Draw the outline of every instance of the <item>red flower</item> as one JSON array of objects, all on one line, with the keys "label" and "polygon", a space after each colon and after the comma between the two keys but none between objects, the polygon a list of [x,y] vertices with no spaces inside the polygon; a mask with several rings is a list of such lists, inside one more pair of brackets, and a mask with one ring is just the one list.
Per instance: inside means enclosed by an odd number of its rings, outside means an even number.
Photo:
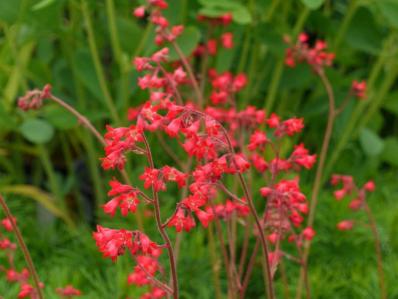
[{"label": "red flower", "polygon": [[8,218],[4,218],[1,222],[2,225],[5,229],[6,230],[11,232],[13,229],[12,224],[12,220],[15,224],[16,222],[17,221],[15,217],[10,218],[12,219]]},{"label": "red flower", "polygon": [[147,189],[153,187],[156,192],[162,191],[166,191],[166,186],[163,180],[160,175],[160,171],[158,169],[146,167],[144,173],[138,178],[144,181],[144,188]]},{"label": "red flower", "polygon": [[256,130],[250,137],[250,142],[248,146],[248,149],[252,151],[255,150],[260,147],[261,148],[263,149],[263,146],[269,141],[265,133],[258,130]]},{"label": "red flower", "polygon": [[132,238],[133,234],[131,231],[112,229],[102,227],[98,225],[97,228],[97,232],[93,232],[93,238],[95,239],[97,247],[99,248],[100,252],[102,252],[104,257],[108,257],[115,261],[119,255],[123,255],[126,249],[132,247]]},{"label": "red flower", "polygon": [[367,86],[366,81],[357,82],[359,81],[354,80],[352,83],[351,90],[355,97],[359,98],[357,99],[362,99],[366,98],[366,96]]},{"label": "red flower", "polygon": [[316,233],[313,229],[312,227],[308,227],[303,230],[302,234],[304,238],[305,239],[309,241],[311,241],[314,237],[316,234]]},{"label": "red flower", "polygon": [[233,33],[231,32],[225,32],[221,37],[222,44],[224,48],[229,49],[233,48]]},{"label": "red flower", "polygon": [[168,222],[168,227],[172,227],[174,226],[177,232],[181,232],[183,229],[187,232],[189,232],[194,226],[195,228],[195,222],[192,216],[193,215],[190,215],[186,216],[185,213],[184,209],[178,207],[177,211]]},{"label": "red flower", "polygon": [[139,202],[138,195],[138,191],[134,188],[128,185],[124,185],[119,182],[115,179],[109,182],[109,183],[112,188],[108,193],[109,196],[115,196],[107,203],[103,207],[104,212],[113,216],[114,216],[116,209],[119,207],[123,216],[127,216],[129,211],[133,213],[136,211],[137,206]]},{"label": "red flower", "polygon": [[76,289],[71,285],[67,285],[66,287],[62,288],[57,288],[56,290],[57,294],[64,297],[71,298],[75,296],[81,296],[81,291],[77,289]]},{"label": "red flower", "polygon": [[353,228],[354,222],[351,220],[344,220],[342,221],[337,224],[337,229],[342,231],[351,230]]}]

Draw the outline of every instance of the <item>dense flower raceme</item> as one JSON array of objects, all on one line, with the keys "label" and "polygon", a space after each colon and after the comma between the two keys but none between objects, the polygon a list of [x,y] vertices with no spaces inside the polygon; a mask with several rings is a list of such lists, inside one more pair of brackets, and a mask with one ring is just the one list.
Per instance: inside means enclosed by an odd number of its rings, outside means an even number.
[{"label": "dense flower raceme", "polygon": [[[39,298],[36,290],[30,282],[30,274],[27,268],[23,268],[20,272],[15,267],[14,257],[18,246],[14,243],[0,231],[0,251],[4,252],[8,264],[0,264],[0,272],[3,272],[7,281],[11,283],[15,283],[19,284],[19,289],[18,298],[28,298],[35,299]],[[72,298],[81,295],[81,292],[69,285],[66,289],[57,289],[60,298]],[[10,218],[5,218],[1,220],[1,227],[7,232],[13,232],[12,222],[17,223],[17,221],[14,217]],[[40,282],[40,287],[44,289],[44,284]],[[66,292],[60,293],[58,290],[63,290]],[[70,292],[72,288],[75,292]]]},{"label": "dense flower raceme", "polygon": [[[368,192],[374,192],[376,187],[374,181],[367,181],[360,189],[356,184],[352,176],[344,175],[333,175],[331,179],[331,184],[334,186],[341,185],[341,189],[334,191],[334,196],[336,200],[340,201],[347,197],[349,197],[351,200],[348,206],[352,211],[357,211],[363,209],[367,205],[366,201],[366,197]],[[352,220],[343,220],[337,224],[337,228],[342,231],[347,230],[351,230],[356,222]]]}]

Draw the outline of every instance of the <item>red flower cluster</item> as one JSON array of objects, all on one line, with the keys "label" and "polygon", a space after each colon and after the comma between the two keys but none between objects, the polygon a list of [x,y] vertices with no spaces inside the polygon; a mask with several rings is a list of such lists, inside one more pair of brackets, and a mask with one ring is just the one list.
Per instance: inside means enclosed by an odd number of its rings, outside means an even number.
[{"label": "red flower cluster", "polygon": [[57,294],[61,296],[61,298],[72,298],[76,296],[81,296],[81,291],[75,288],[71,285],[68,285],[63,288],[57,288],[56,290]]},{"label": "red flower cluster", "polygon": [[245,87],[247,83],[247,79],[245,74],[241,73],[234,77],[230,72],[225,72],[222,74],[217,74],[216,70],[213,69],[209,71],[210,80],[213,90],[210,95],[210,99],[214,105],[229,103],[233,103],[234,102],[233,98],[234,94],[238,92]]},{"label": "red flower cluster", "polygon": [[151,256],[158,257],[160,249],[158,245],[149,239],[145,234],[138,231],[130,231],[122,229],[110,229],[97,225],[97,232],[93,232],[93,237],[96,241],[96,245],[103,254],[104,257],[108,257],[115,261],[119,256],[124,254],[126,250],[129,250],[132,255],[143,254],[153,255]]},{"label": "red flower cluster", "polygon": [[352,94],[359,99],[364,99],[366,98],[367,86],[366,81],[363,81],[359,82],[355,80],[352,83],[351,90]]},{"label": "red flower cluster", "polygon": [[292,44],[290,38],[286,36],[285,41],[290,47],[286,49],[285,64],[290,67],[295,67],[297,63],[305,62],[309,64],[315,71],[319,71],[327,66],[331,66],[333,61],[335,57],[335,54],[326,51],[327,47],[327,42],[318,39],[312,47],[309,43],[309,37],[306,33],[301,33],[298,38],[296,44]]},{"label": "red flower cluster", "polygon": [[[331,185],[335,186],[342,183],[342,188],[334,192],[334,196],[336,200],[341,200],[346,197],[350,196],[352,198],[348,206],[352,211],[357,211],[363,208],[367,205],[366,200],[366,196],[368,192],[375,192],[375,182],[371,181],[366,182],[361,188],[357,187],[352,176],[342,175],[333,175],[331,179]],[[336,225],[339,230],[351,230],[354,225],[354,220],[343,220]]]},{"label": "red flower cluster", "polygon": [[168,8],[168,3],[163,0],[147,0],[147,4],[143,6],[138,7],[134,10],[133,15],[138,18],[144,18],[147,11],[149,14],[148,20],[156,26],[155,33],[156,31],[155,41],[157,45],[161,45],[166,42],[173,42],[177,37],[181,35],[184,29],[183,25],[174,26],[170,26],[169,22],[163,14],[161,10]]}]

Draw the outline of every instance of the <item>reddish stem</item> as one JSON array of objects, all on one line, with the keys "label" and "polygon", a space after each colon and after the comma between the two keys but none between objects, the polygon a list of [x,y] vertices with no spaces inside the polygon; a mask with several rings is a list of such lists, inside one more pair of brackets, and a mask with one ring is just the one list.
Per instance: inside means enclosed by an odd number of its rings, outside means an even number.
[{"label": "reddish stem", "polygon": [[[158,230],[162,237],[166,245],[168,253],[171,275],[173,294],[173,299],[178,299],[179,295],[178,282],[176,266],[175,258],[173,250],[170,239],[162,224],[161,216],[160,211],[160,207],[158,193],[152,185],[152,191],[154,203],[155,214],[156,222]],[[151,169],[155,169],[152,155],[150,147],[148,142],[144,134],[142,133],[143,140],[145,145],[147,158]]]},{"label": "reddish stem", "polygon": [[366,201],[364,201],[364,209],[368,217],[370,226],[375,242],[375,249],[377,260],[377,265],[379,278],[380,296],[381,299],[387,299],[386,289],[385,282],[385,277],[383,269],[382,254],[381,243],[379,234],[376,226],[376,222],[370,208],[369,207]]},{"label": "reddish stem", "polygon": [[[316,170],[316,174],[311,196],[310,208],[309,213],[307,224],[308,227],[312,227],[314,222],[315,214],[315,210],[318,202],[318,198],[321,185],[324,167],[327,154],[333,130],[334,122],[337,114],[336,113],[335,100],[334,96],[333,89],[327,77],[322,69],[315,72],[320,78],[326,90],[328,96],[329,106],[328,119],[319,159],[318,165]],[[305,283],[305,276],[309,274],[305,273],[308,269],[308,258],[310,250],[311,242],[305,240],[304,244],[303,263],[301,268],[298,286],[296,295],[296,299],[300,299],[304,281]]]},{"label": "reddish stem", "polygon": [[29,272],[33,279],[37,293],[39,299],[43,299],[44,297],[42,291],[40,287],[40,280],[37,273],[32,259],[29,251],[24,241],[21,233],[18,227],[15,222],[10,210],[7,205],[3,197],[0,194],[0,204],[8,219],[10,219],[11,224],[19,245],[23,253],[26,262],[28,267]]}]

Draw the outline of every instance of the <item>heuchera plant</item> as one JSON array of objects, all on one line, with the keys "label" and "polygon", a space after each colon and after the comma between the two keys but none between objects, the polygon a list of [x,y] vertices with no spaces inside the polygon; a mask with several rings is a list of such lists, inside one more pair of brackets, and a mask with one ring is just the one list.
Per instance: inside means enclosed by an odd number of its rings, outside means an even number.
[{"label": "heuchera plant", "polygon": [[[261,249],[267,298],[275,298],[273,278],[283,258],[297,263],[301,270],[297,293],[299,299],[304,285],[308,297],[310,296],[307,275],[307,265],[311,239],[315,238],[314,216],[322,181],[323,171],[335,119],[342,111],[352,96],[362,99],[366,98],[366,82],[354,81],[340,107],[336,106],[333,90],[324,69],[333,65],[334,54],[327,51],[327,43],[321,40],[312,43],[308,35],[302,32],[295,43],[287,36],[286,65],[293,68],[299,63],[307,63],[325,86],[329,102],[329,116],[321,149],[319,155],[311,154],[302,142],[288,152],[284,142],[302,132],[304,125],[303,118],[295,117],[284,120],[274,112],[270,114],[253,106],[238,109],[237,95],[247,84],[246,74],[220,73],[207,66],[208,58],[217,54],[219,45],[227,50],[234,46],[234,35],[224,30],[233,21],[230,14],[214,17],[198,16],[198,21],[221,27],[222,33],[201,43],[190,56],[186,57],[178,44],[178,38],[184,31],[183,25],[171,25],[162,12],[169,6],[165,0],[148,0],[146,5],[135,9],[132,14],[138,18],[147,18],[155,27],[155,43],[161,48],[148,57],[134,57],[133,66],[141,75],[138,79],[138,87],[148,91],[148,100],[138,107],[131,108],[128,112],[129,126],[107,126],[103,137],[86,118],[65,102],[53,95],[49,84],[42,90],[32,90],[19,100],[19,106],[24,110],[40,108],[44,100],[54,101],[76,116],[82,125],[89,129],[104,147],[105,154],[101,161],[103,170],[117,170],[120,174],[109,182],[109,201],[102,206],[103,212],[112,217],[119,213],[123,217],[136,213],[139,228],[134,230],[109,228],[99,225],[93,235],[99,250],[104,257],[116,261],[120,255],[129,254],[134,262],[133,272],[126,278],[129,284],[145,288],[142,299],[171,297],[179,298],[177,255],[180,242],[173,243],[167,231],[174,229],[177,233],[190,232],[200,223],[203,228],[216,231],[227,278],[228,298],[244,298],[259,250]],[[152,240],[158,237],[145,234],[139,212],[141,206],[152,209],[156,226],[162,241],[158,244]],[[145,157],[147,164],[142,174],[135,178],[130,178],[125,170],[129,152]],[[334,177],[334,182],[344,181],[344,188],[338,192],[339,196],[358,192],[358,207],[367,207],[364,194],[371,189],[370,182],[362,189],[358,189],[344,177]],[[310,204],[300,188],[300,172],[313,168],[317,164]],[[170,184],[176,184],[180,192],[175,195],[175,211],[167,216],[162,208],[162,195],[170,189]],[[151,150],[155,146],[160,146],[175,164],[162,166]],[[172,138],[185,155],[180,156],[168,144]],[[338,225],[338,229],[347,230],[352,228],[354,222],[346,221]],[[179,55],[179,61],[171,61],[169,57],[171,48]],[[243,230],[243,241],[238,245],[237,230]],[[161,264],[160,256],[167,256],[168,268]],[[294,244],[295,252],[284,247],[286,242]],[[200,62],[202,66],[197,72],[193,66],[195,61]],[[260,188],[254,187],[254,181],[263,181]],[[215,248],[213,240],[209,239],[209,248]],[[254,248],[249,247],[250,240],[254,240]],[[169,270],[169,280],[165,274]]]}]

